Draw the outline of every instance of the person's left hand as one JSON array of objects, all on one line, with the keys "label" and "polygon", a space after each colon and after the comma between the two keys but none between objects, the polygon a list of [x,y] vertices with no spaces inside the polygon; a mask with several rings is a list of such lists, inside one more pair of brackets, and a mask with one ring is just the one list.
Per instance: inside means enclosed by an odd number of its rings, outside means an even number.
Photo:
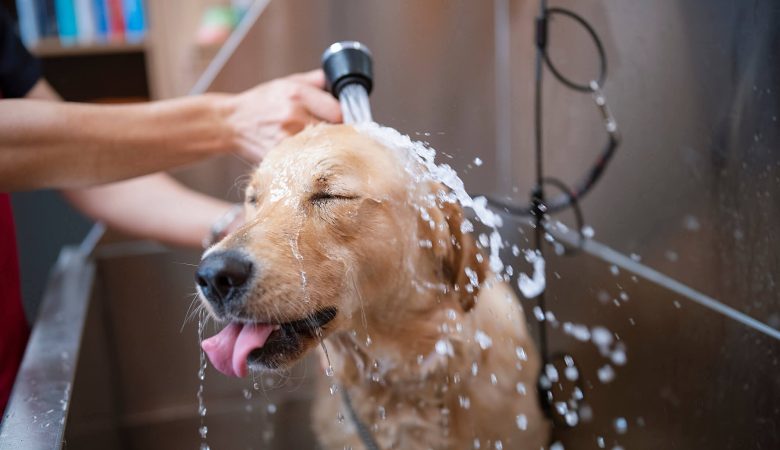
[{"label": "person's left hand", "polygon": [[306,126],[324,121],[335,123],[343,121],[339,103],[331,94],[323,90],[325,84],[324,73],[319,69],[308,72],[296,74],[261,84],[240,94],[225,98],[228,113],[227,118],[228,123],[233,132],[235,150],[241,157],[257,164],[273,146],[286,137],[296,134]]}]

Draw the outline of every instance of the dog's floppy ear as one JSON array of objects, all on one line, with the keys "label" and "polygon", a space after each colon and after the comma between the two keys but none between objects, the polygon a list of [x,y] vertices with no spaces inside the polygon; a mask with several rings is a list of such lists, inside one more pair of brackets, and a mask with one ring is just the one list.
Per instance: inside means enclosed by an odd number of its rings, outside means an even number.
[{"label": "dog's floppy ear", "polygon": [[488,266],[486,260],[479,250],[471,233],[463,231],[464,215],[461,204],[439,200],[437,200],[437,210],[430,213],[436,225],[434,235],[438,238],[432,242],[435,254],[439,259],[444,280],[458,293],[463,311],[469,311],[474,305],[479,287],[486,277],[488,272]]}]

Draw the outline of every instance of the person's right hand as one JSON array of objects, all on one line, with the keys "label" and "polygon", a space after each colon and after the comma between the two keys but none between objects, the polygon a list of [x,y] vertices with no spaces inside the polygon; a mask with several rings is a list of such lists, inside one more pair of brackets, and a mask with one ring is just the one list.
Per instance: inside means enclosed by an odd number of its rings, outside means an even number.
[{"label": "person's right hand", "polygon": [[283,139],[299,132],[306,126],[324,121],[335,123],[343,121],[339,102],[329,93],[324,90],[325,81],[323,71],[319,70],[296,74],[266,82],[235,96],[227,97],[228,113],[227,119],[229,127],[233,130],[235,150],[240,156],[254,163],[258,163],[270,149]]}]

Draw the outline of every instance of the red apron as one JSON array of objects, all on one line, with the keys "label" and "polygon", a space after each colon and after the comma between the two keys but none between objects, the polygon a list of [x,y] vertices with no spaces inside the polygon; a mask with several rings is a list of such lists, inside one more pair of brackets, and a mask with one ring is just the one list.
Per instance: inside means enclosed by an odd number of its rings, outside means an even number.
[{"label": "red apron", "polygon": [[19,281],[19,272],[14,225],[9,195],[5,193],[0,193],[0,414],[4,411],[24,352],[29,334],[29,330],[22,305]]}]

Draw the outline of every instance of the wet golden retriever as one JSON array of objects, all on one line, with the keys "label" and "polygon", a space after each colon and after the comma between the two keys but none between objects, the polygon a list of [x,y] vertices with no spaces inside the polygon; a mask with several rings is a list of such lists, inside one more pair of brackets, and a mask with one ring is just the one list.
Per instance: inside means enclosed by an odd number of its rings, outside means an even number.
[{"label": "wet golden retriever", "polygon": [[250,371],[286,369],[324,341],[329,354],[321,390],[313,410],[315,432],[324,449],[365,448],[358,431],[359,423],[381,449],[454,449],[469,448],[539,449],[546,444],[549,428],[538,405],[536,383],[540,362],[526,328],[524,315],[510,287],[494,278],[470,234],[462,232],[463,215],[459,205],[447,201],[441,185],[417,176],[422,172],[414,155],[381,143],[371,134],[348,126],[320,125],[289,138],[271,152],[255,172],[246,191],[246,224],[206,252],[196,275],[199,293],[212,316],[228,325],[218,334],[201,344],[214,365],[227,375],[244,376]]}]

